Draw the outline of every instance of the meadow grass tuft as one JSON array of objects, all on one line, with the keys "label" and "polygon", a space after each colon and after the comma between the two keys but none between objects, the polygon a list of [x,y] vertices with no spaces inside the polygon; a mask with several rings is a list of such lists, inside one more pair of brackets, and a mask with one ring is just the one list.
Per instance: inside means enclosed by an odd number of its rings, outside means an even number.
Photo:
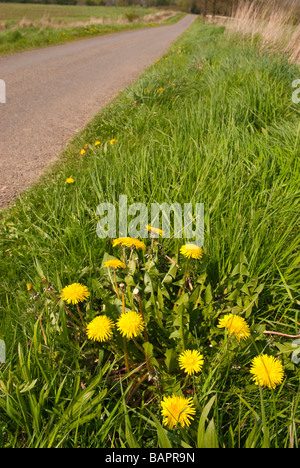
[{"label": "meadow grass tuft", "polygon": [[[299,365],[291,360],[292,342],[286,337],[263,335],[266,329],[293,335],[299,334],[299,171],[300,107],[292,102],[292,81],[299,77],[299,69],[282,56],[263,53],[257,47],[224,35],[224,28],[196,22],[170,49],[167,53],[98,115],[70,144],[58,163],[16,201],[15,205],[1,213],[0,292],[1,336],[7,344],[7,365],[0,368],[0,445],[35,447],[212,447],[282,447],[299,446]],[[196,292],[182,295],[177,312],[170,308],[171,296],[184,288],[184,282],[174,272],[175,267],[151,257],[143,257],[143,268],[128,277],[127,288],[134,288],[136,276],[143,272],[138,284],[151,299],[142,301],[149,314],[148,333],[154,335],[153,347],[147,345],[144,349],[157,373],[161,387],[136,380],[134,368],[127,377],[121,369],[123,356],[117,353],[117,342],[108,347],[94,342],[92,347],[72,325],[61,301],[57,302],[51,295],[71,283],[84,283],[92,293],[84,309],[85,319],[89,321],[102,310],[104,300],[106,313],[116,314],[120,303],[106,300],[107,286],[102,267],[103,257],[117,255],[109,240],[100,240],[96,234],[96,206],[103,201],[117,204],[120,194],[128,195],[128,202],[205,203],[205,257],[191,276]],[[185,378],[176,367],[176,353],[184,341],[193,344],[205,357],[203,372],[187,384],[198,414],[188,431],[179,427],[172,431],[163,428],[159,403],[164,393],[186,390]],[[249,366],[254,354],[268,352],[280,358],[285,367],[285,381],[275,390],[260,390],[250,381]],[[251,326],[252,340],[239,344],[228,338],[216,326],[216,319],[227,307],[243,315]],[[178,261],[178,240],[162,240],[163,249]],[[170,297],[161,293],[160,284],[168,285]],[[164,328],[156,324],[168,317]],[[65,183],[72,176],[74,184]],[[166,334],[169,326],[173,335]],[[128,353],[134,352],[130,343]]]}]

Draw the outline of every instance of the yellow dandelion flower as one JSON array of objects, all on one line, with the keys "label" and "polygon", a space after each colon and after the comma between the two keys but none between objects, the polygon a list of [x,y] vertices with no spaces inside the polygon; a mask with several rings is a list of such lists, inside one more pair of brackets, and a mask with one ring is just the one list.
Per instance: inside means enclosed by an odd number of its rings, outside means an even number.
[{"label": "yellow dandelion flower", "polygon": [[113,334],[113,330],[114,324],[112,320],[105,315],[95,317],[88,325],[86,329],[87,337],[92,340],[101,342],[109,340]]},{"label": "yellow dandelion flower", "polygon": [[117,328],[120,332],[123,337],[130,338],[138,336],[143,330],[145,326],[142,315],[134,311],[129,311],[127,312],[123,312],[120,316],[117,322]]},{"label": "yellow dandelion flower", "polygon": [[128,247],[134,247],[138,250],[144,250],[146,249],[146,245],[141,241],[138,239],[133,238],[129,237],[124,237],[120,238],[114,239],[113,243],[113,247],[120,245]]},{"label": "yellow dandelion flower", "polygon": [[27,283],[26,285],[27,289],[27,291],[31,291],[32,289],[32,284],[31,283]]},{"label": "yellow dandelion flower", "polygon": [[71,177],[70,177],[66,179],[66,183],[70,184],[74,183],[74,179]]},{"label": "yellow dandelion flower", "polygon": [[137,250],[141,250],[145,251],[146,250],[146,246],[143,242],[138,239],[132,239],[131,246],[134,246]]},{"label": "yellow dandelion flower", "polygon": [[250,329],[246,321],[241,317],[237,315],[231,314],[227,314],[219,320],[219,324],[216,326],[219,328],[227,328],[229,335],[235,335],[238,341],[242,340],[241,339],[245,340],[250,337]]},{"label": "yellow dandelion flower", "polygon": [[113,145],[116,141],[116,139],[114,138],[110,140],[110,144]]},{"label": "yellow dandelion flower", "polygon": [[157,89],[157,93],[161,93],[163,90],[163,88],[161,87]]},{"label": "yellow dandelion flower", "polygon": [[254,358],[251,364],[250,373],[253,374],[253,379],[256,385],[266,386],[270,389],[274,388],[282,382],[284,377],[284,369],[280,361],[274,357],[264,354]]},{"label": "yellow dandelion flower", "polygon": [[94,146],[97,146],[101,144],[101,142],[97,140],[94,144]]},{"label": "yellow dandelion flower", "polygon": [[110,267],[115,269],[122,268],[126,268],[126,267],[125,263],[122,262],[118,259],[113,259],[109,260],[104,263],[104,267]]},{"label": "yellow dandelion flower", "polygon": [[199,259],[203,256],[203,250],[195,244],[184,244],[180,249],[180,253],[186,257],[188,258]]},{"label": "yellow dandelion flower", "polygon": [[85,149],[81,149],[80,154],[82,155],[86,153],[86,150]]},{"label": "yellow dandelion flower", "polygon": [[161,403],[162,408],[161,413],[163,417],[163,424],[167,426],[170,429],[172,429],[179,424],[183,427],[187,426],[188,427],[193,419],[193,415],[197,412],[192,402],[192,398],[186,398],[182,396],[177,396],[174,394],[171,396],[164,396],[164,397]]},{"label": "yellow dandelion flower", "polygon": [[147,230],[152,233],[154,233],[161,236],[165,233],[161,230],[161,229],[153,227],[149,226],[151,225],[146,225]]},{"label": "yellow dandelion flower", "polygon": [[182,352],[179,357],[179,367],[185,372],[190,375],[194,374],[196,372],[200,372],[202,368],[204,362],[204,358],[202,354],[201,354],[196,350],[187,350],[183,352]]},{"label": "yellow dandelion flower", "polygon": [[79,283],[72,283],[74,284],[69,285],[62,289],[61,294],[61,296],[62,300],[68,303],[76,304],[85,300],[90,296],[90,294],[87,287]]}]

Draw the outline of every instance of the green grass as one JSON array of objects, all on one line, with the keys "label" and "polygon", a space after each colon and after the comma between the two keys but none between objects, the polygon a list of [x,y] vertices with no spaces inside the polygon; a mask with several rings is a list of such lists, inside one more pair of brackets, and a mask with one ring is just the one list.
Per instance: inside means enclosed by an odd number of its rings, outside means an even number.
[{"label": "green grass", "polygon": [[13,4],[0,3],[0,55],[6,55],[25,50],[63,43],[75,40],[127,30],[173,23],[180,19],[184,14],[175,12],[171,17],[164,16],[165,12],[151,8],[125,7],[102,7],[26,4]]},{"label": "green grass", "polygon": [[[299,439],[299,365],[292,361],[292,338],[263,334],[266,329],[292,335],[299,334],[299,107],[291,101],[291,82],[299,76],[299,69],[280,56],[271,56],[226,35],[223,28],[196,22],[172,47],[166,55],[146,71],[133,86],[125,90],[72,141],[56,166],[18,200],[15,206],[2,212],[0,267],[2,277],[0,295],[1,336],[7,344],[7,365],[0,368],[0,446],[53,447],[223,447],[297,447]],[[83,309],[86,322],[102,311],[116,318],[121,304],[114,297],[106,270],[102,268],[103,255],[118,255],[109,240],[101,240],[96,236],[97,204],[108,201],[117,204],[120,193],[128,195],[128,203],[177,202],[205,202],[205,258],[194,265],[191,275],[194,293],[178,295],[185,282],[181,272],[156,251],[147,258],[139,254],[141,265],[137,270],[134,262],[126,273],[119,273],[118,278],[127,284],[126,306],[137,308],[130,293],[136,284],[143,291],[143,306],[146,313],[154,357],[151,364],[156,370],[157,381],[139,383],[135,375],[131,379],[119,369],[124,367],[122,341],[118,338],[110,343],[92,344],[69,322],[62,303],[57,303],[48,290],[50,283],[56,295],[67,283],[80,282],[88,286],[92,296]],[[171,432],[161,425],[160,402],[162,396],[176,391],[185,393],[188,388],[198,411],[189,430],[179,428]],[[260,353],[271,354],[281,359],[285,368],[285,380],[274,390],[259,390],[250,379],[249,369],[251,358]],[[251,339],[240,344],[227,338],[217,326],[219,314],[229,310],[241,314],[251,326]],[[184,343],[204,353],[205,363],[202,373],[186,382],[175,361]],[[164,250],[182,266],[183,258],[177,254],[180,242],[163,240]],[[140,350],[129,342],[129,352],[136,367],[144,360]],[[64,183],[68,176],[74,177],[74,185]],[[26,283],[31,283],[35,293],[27,292]],[[84,155],[79,154],[84,145],[88,145]]]}]

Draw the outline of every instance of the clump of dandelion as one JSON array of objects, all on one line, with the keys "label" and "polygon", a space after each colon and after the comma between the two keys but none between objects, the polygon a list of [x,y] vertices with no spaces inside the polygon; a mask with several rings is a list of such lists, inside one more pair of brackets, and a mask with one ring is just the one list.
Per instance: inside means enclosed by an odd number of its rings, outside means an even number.
[{"label": "clump of dandelion", "polygon": [[161,87],[157,89],[157,93],[161,93],[163,90],[163,88]]},{"label": "clump of dandelion", "polygon": [[216,326],[219,328],[226,328],[229,335],[234,335],[240,343],[241,339],[245,340],[250,337],[250,329],[246,321],[241,317],[237,315],[231,314],[227,314],[219,320],[219,324]]},{"label": "clump of dandelion", "polygon": [[101,142],[97,140],[94,144],[94,146],[97,146],[101,144]]},{"label": "clump of dandelion", "polygon": [[204,358],[202,354],[201,354],[196,350],[185,350],[180,354],[179,359],[179,366],[183,371],[189,375],[200,372],[203,366],[204,360]]},{"label": "clump of dandelion", "polygon": [[171,396],[164,396],[160,406],[162,406],[161,413],[163,417],[163,424],[166,425],[170,429],[172,429],[179,424],[183,427],[187,426],[188,427],[193,419],[193,414],[195,416],[196,410],[192,402],[192,398],[186,398],[182,396],[177,396],[174,394]]},{"label": "clump of dandelion", "polygon": [[203,255],[203,251],[198,245],[194,244],[184,244],[180,249],[180,253],[189,259],[191,258],[194,259],[200,259]]},{"label": "clump of dandelion", "polygon": [[32,284],[31,283],[27,283],[26,285],[27,291],[32,291]]},{"label": "clump of dandelion", "polygon": [[142,315],[134,311],[130,311],[126,312],[123,312],[118,319],[117,324],[117,328],[120,332],[122,336],[126,338],[130,338],[137,337],[143,330],[145,326]]},{"label": "clump of dandelion", "polygon": [[86,329],[87,337],[92,340],[100,342],[106,341],[110,339],[113,334],[113,329],[115,325],[111,319],[105,315],[95,317],[88,325]]},{"label": "clump of dandelion", "polygon": [[72,177],[68,177],[66,180],[66,183],[70,184],[74,183],[74,179]]},{"label": "clump of dandelion", "polygon": [[82,155],[86,153],[86,150],[85,149],[81,149],[80,154]]},{"label": "clump of dandelion", "polygon": [[284,376],[284,369],[281,362],[273,356],[270,356],[266,354],[254,357],[251,363],[250,373],[253,374],[253,379],[256,385],[260,385],[261,387],[266,386],[270,389],[274,389],[278,385],[282,383]]},{"label": "clump of dandelion", "polygon": [[110,140],[110,144],[112,145],[116,143],[117,140],[114,138]]}]

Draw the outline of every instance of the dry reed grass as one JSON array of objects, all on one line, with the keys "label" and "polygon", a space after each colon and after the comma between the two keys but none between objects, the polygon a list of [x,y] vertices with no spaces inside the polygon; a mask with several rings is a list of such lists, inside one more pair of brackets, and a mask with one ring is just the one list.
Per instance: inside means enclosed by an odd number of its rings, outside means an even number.
[{"label": "dry reed grass", "polygon": [[300,63],[300,41],[299,2],[271,0],[261,1],[262,0],[244,1],[239,2],[234,15],[231,21],[226,21],[226,26],[229,31],[234,32],[241,33],[249,38],[254,42],[260,41],[263,48],[279,51],[283,51],[288,54],[290,61]]}]

